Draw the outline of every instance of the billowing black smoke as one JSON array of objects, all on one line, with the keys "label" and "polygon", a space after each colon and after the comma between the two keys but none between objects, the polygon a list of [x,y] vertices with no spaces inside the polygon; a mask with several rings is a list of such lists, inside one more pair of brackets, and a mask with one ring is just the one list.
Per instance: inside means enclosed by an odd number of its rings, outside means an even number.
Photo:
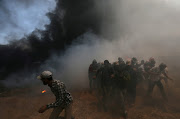
[{"label": "billowing black smoke", "polygon": [[50,24],[45,26],[46,30],[41,30],[37,29],[34,31],[29,35],[19,40],[11,40],[8,45],[1,45],[0,48],[0,56],[1,54],[0,63],[0,79],[3,80],[7,78],[10,74],[18,72],[22,70],[27,70],[30,72],[39,67],[45,60],[49,58],[52,54],[62,52],[66,49],[67,46],[71,44],[73,40],[82,34],[90,30],[95,33],[98,34],[100,33],[100,28],[102,20],[102,16],[97,11],[95,2],[92,0],[57,0],[57,4],[56,9],[52,12],[47,14],[50,20]]}]

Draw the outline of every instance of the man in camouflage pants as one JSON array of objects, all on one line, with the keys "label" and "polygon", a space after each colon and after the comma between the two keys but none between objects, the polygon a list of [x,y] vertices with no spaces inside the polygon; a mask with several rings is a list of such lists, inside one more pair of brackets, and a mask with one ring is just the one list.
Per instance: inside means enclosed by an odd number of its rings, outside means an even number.
[{"label": "man in camouflage pants", "polygon": [[96,73],[99,68],[99,65],[95,59],[94,59],[92,63],[89,67],[88,71],[89,81],[90,90],[92,91],[92,89],[96,87],[96,83],[97,83],[93,77],[94,77]]},{"label": "man in camouflage pants", "polygon": [[165,72],[165,68],[168,67],[163,63],[162,63],[158,66],[160,67],[156,67],[152,69],[148,72],[150,75],[150,84],[148,90],[148,96],[151,96],[152,93],[155,85],[157,85],[157,86],[160,90],[162,96],[166,101],[168,100],[166,94],[164,90],[163,83],[162,85],[161,80],[167,78],[171,80],[173,80],[169,78]]},{"label": "man in camouflage pants", "polygon": [[118,63],[114,65],[114,71],[113,86],[112,84],[113,90],[113,97],[114,95],[115,99],[118,99],[117,104],[120,108],[122,111],[123,117],[126,119],[127,117],[127,112],[125,106],[125,98],[127,86],[127,81],[128,81],[130,77],[129,78],[129,73],[127,72],[125,67],[121,67],[125,65],[125,64],[123,65]]},{"label": "man in camouflage pants", "polygon": [[103,67],[102,65],[101,67],[97,72],[95,78],[97,77],[100,72],[101,74],[100,81],[102,92],[102,104],[105,112],[106,110],[107,112],[107,99],[109,98],[110,94],[111,86],[112,86],[111,82],[112,83],[111,79],[114,72],[112,65],[110,64],[108,60],[105,60],[104,63]]}]

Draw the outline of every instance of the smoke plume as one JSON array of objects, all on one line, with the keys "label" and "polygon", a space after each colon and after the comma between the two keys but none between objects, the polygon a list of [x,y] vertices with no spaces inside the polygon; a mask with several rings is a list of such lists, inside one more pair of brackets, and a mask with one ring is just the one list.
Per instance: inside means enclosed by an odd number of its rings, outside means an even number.
[{"label": "smoke plume", "polygon": [[178,77],[179,75],[176,70],[179,69],[179,65],[177,63],[180,57],[179,54],[179,50],[180,41],[178,40],[180,36],[178,32],[180,27],[179,26],[180,17],[178,15],[179,9],[175,1],[171,1],[155,0],[151,1],[145,0],[139,0],[135,1],[127,0],[123,0],[119,1],[113,0],[110,2],[102,1],[104,0],[96,2],[98,13],[105,13],[100,17],[103,18],[101,26],[100,33],[96,34],[92,32],[87,32],[76,39],[71,46],[67,48],[65,54],[60,57],[56,57],[59,61],[56,66],[60,65],[60,69],[54,71],[60,73],[55,76],[66,82],[71,84],[73,81],[73,85],[77,86],[77,87],[81,84],[82,87],[86,87],[88,83],[87,73],[88,67],[95,58],[98,62],[102,62],[106,59],[112,62],[117,61],[118,57],[123,57],[125,61],[128,58],[136,57],[140,60],[142,59],[147,60],[151,57],[156,58],[157,66],[162,62],[166,63],[169,69],[170,75],[174,77]]},{"label": "smoke plume", "polygon": [[[93,59],[95,59],[99,62],[102,62],[106,59],[112,62],[116,61],[118,57],[123,57],[125,61],[127,58],[136,57],[141,60],[142,59],[146,60],[150,57],[154,56],[158,63],[162,62],[166,62],[171,72],[174,68],[179,69],[179,66],[176,64],[179,58],[179,30],[179,23],[180,19],[179,14],[180,10],[177,1],[153,0],[138,0],[134,1],[130,0],[114,0],[108,1],[102,0],[98,1],[86,0],[64,0],[60,1],[57,1],[56,8],[53,13],[49,13],[48,16],[50,19],[50,24],[46,26],[46,30],[36,30],[30,35],[18,41],[11,42],[9,46],[2,46],[1,50],[2,54],[6,51],[11,52],[11,56],[4,54],[4,62],[9,62],[2,64],[3,68],[1,68],[1,72],[8,72],[4,78],[5,79],[13,79],[8,77],[15,73],[13,71],[18,68],[20,73],[24,67],[29,67],[26,69],[31,71],[28,75],[34,74],[36,75],[44,70],[49,70],[53,72],[55,77],[63,81],[73,87],[81,87],[85,88],[88,86],[87,71],[89,66]],[[11,59],[13,55],[17,56],[17,52],[20,59],[15,59],[17,65],[10,65],[13,70],[9,71],[5,68],[10,61],[5,58]]]}]

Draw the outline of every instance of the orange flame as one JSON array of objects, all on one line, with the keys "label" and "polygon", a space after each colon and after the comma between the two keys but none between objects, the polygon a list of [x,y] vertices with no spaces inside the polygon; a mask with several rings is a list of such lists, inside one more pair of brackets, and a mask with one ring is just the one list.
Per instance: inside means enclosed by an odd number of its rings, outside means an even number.
[{"label": "orange flame", "polygon": [[45,93],[46,91],[47,90],[43,90],[42,93]]}]

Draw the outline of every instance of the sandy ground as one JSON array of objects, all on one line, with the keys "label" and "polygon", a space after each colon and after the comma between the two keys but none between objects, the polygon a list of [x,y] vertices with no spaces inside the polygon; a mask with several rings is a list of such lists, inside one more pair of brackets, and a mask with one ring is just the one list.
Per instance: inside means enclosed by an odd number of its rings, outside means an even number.
[{"label": "sandy ground", "polygon": [[[0,118],[3,119],[48,119],[49,116],[52,110],[52,109],[47,110],[47,111],[42,114],[38,113],[38,109],[42,106],[52,102],[56,99],[55,98],[54,96],[51,92],[48,87],[40,87],[36,86],[34,87],[18,88],[0,93]],[[169,100],[168,103],[167,103],[163,101],[159,92],[157,88],[156,88],[152,99],[147,99],[143,96],[145,91],[140,85],[137,89],[137,96],[136,103],[134,107],[129,107],[128,110],[128,118],[131,119],[180,119],[180,89],[175,81],[175,85],[166,87],[166,91],[168,95]],[[74,98],[73,113],[75,119],[121,119],[119,114],[116,114],[110,111],[111,112],[105,112],[97,107],[97,99],[95,95],[95,93],[91,93],[90,94],[88,90],[71,90],[72,94]],[[48,91],[47,92],[43,94],[41,92],[44,88]]]}]

